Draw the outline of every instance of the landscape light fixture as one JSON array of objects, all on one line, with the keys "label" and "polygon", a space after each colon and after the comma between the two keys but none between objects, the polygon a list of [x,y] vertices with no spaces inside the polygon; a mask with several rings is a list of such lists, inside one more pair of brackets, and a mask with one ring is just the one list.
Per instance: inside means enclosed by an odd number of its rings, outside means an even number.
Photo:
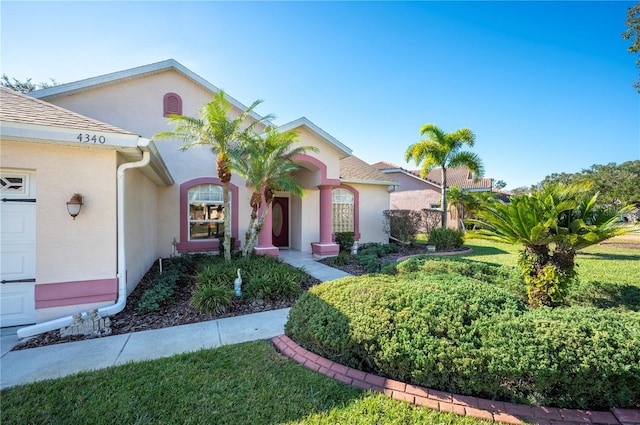
[{"label": "landscape light fixture", "polygon": [[69,215],[74,219],[79,215],[81,208],[83,204],[83,198],[81,194],[75,193],[71,198],[66,204]]}]

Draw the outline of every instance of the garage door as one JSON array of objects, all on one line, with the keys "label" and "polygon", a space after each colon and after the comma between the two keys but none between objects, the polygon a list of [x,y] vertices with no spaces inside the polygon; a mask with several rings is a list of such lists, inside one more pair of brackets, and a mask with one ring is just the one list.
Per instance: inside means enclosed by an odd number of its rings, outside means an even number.
[{"label": "garage door", "polygon": [[0,170],[0,193],[1,197],[0,214],[0,327],[13,326],[35,323],[35,303],[34,298],[35,276],[35,215],[36,211],[35,196],[35,174],[29,173]]}]

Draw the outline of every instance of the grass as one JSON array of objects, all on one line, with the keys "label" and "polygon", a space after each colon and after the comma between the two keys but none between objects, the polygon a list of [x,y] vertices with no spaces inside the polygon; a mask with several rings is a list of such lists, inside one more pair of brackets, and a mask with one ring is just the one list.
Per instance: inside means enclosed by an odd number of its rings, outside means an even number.
[{"label": "grass", "polygon": [[1,424],[74,424],[153,423],[270,424],[482,424],[490,422],[438,412],[390,399],[381,394],[355,389],[311,371],[278,354],[268,341],[259,341],[175,356],[171,358],[135,363],[17,387],[2,391]]}]

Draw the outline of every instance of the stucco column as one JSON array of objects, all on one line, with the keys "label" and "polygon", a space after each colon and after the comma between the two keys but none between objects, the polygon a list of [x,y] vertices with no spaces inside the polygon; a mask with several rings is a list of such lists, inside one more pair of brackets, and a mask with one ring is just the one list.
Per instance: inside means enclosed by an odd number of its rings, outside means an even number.
[{"label": "stucco column", "polygon": [[[256,254],[265,255],[278,256],[279,252],[279,249],[273,245],[272,236],[272,205],[269,205],[266,217],[263,226],[262,230],[258,237],[258,244],[254,250]],[[260,217],[265,206],[264,195],[262,199],[263,205],[258,212],[258,217]]]},{"label": "stucco column", "polygon": [[320,242],[312,245],[313,253],[322,256],[337,255],[339,252],[339,246],[332,241],[332,190],[333,186],[327,185],[319,185],[320,197],[319,195],[320,205],[319,228]]}]

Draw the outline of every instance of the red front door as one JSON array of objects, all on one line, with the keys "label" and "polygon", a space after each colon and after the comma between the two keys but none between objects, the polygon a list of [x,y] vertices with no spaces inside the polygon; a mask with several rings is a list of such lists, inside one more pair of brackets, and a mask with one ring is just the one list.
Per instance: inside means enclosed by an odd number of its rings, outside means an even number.
[{"label": "red front door", "polygon": [[288,198],[280,197],[275,197],[272,206],[272,242],[275,247],[289,247],[289,240],[288,238],[289,234],[288,223],[289,219],[288,214]]}]

